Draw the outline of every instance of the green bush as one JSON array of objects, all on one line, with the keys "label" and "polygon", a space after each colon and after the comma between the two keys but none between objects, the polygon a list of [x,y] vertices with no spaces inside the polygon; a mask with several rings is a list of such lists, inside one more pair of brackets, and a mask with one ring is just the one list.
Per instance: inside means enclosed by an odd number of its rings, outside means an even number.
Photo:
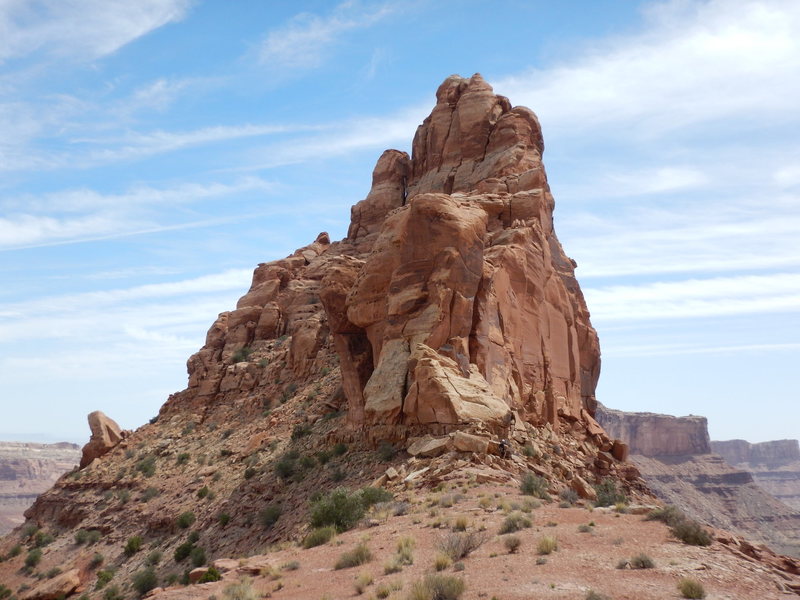
[{"label": "green bush", "polygon": [[13,593],[13,591],[9,588],[3,584],[0,584],[0,600],[5,600],[5,599],[10,597]]},{"label": "green bush", "polygon": [[223,527],[224,527],[230,522],[231,518],[229,514],[227,513],[221,513],[218,517],[219,524]]},{"label": "green bush", "polygon": [[347,447],[344,443],[340,442],[334,445],[333,452],[334,456],[340,456],[344,455],[347,451]]},{"label": "green bush", "polygon": [[426,575],[425,578],[414,583],[411,588],[406,600],[456,600],[461,597],[465,589],[465,584],[464,580],[458,577],[440,574],[439,573]]},{"label": "green bush", "polygon": [[204,486],[198,490],[197,495],[198,499],[203,499],[209,496],[210,492],[210,490],[208,486]]},{"label": "green bush", "polygon": [[708,531],[703,528],[697,521],[687,519],[678,523],[671,528],[671,533],[686,544],[700,546],[709,546],[712,542],[712,538]]},{"label": "green bush", "polygon": [[25,559],[24,563],[27,568],[32,569],[37,566],[40,562],[42,557],[42,551],[38,548],[34,548],[29,551]]},{"label": "green bush", "polygon": [[104,556],[100,552],[96,552],[93,556],[89,563],[89,567],[93,569],[99,567],[105,560]]},{"label": "green bush", "polygon": [[397,453],[396,448],[391,444],[383,440],[379,445],[377,450],[377,454],[380,460],[384,462],[388,462],[394,459]]},{"label": "green bush", "polygon": [[190,559],[194,567],[201,567],[206,564],[207,560],[205,552],[203,548],[199,547],[193,547],[190,553]]},{"label": "green bush", "polygon": [[10,557],[14,557],[19,556],[22,552],[22,546],[19,544],[15,544],[10,550],[8,556]]},{"label": "green bush", "polygon": [[311,430],[310,426],[303,424],[297,424],[293,429],[291,435],[291,439],[294,440],[304,437],[310,434]]},{"label": "green bush", "polygon": [[155,473],[155,463],[156,459],[155,456],[149,455],[140,460],[136,465],[136,470],[142,473],[146,477],[152,477]]},{"label": "green bush", "polygon": [[87,542],[89,537],[88,531],[84,529],[79,529],[74,536],[74,540],[76,545],[81,545]]},{"label": "green bush", "polygon": [[111,581],[114,575],[114,571],[110,569],[106,569],[97,572],[97,581],[95,589],[97,590],[102,589],[105,585]]},{"label": "green bush", "polygon": [[499,534],[507,534],[516,532],[524,528],[528,528],[532,526],[531,520],[527,517],[520,513],[513,513],[506,518],[500,528]]},{"label": "green bush", "polygon": [[279,519],[282,513],[282,509],[280,505],[270,505],[259,511],[259,521],[264,528],[271,528]]},{"label": "green bush", "polygon": [[196,520],[194,513],[190,511],[188,511],[179,515],[177,519],[177,525],[182,529],[186,529],[190,527]]},{"label": "green bush", "polygon": [[153,487],[147,487],[142,494],[141,499],[143,502],[147,502],[158,496],[160,492],[157,488]]},{"label": "green bush", "polygon": [[312,530],[303,540],[303,547],[307,549],[325,544],[335,536],[337,530],[332,526],[327,526],[323,527],[319,527]]},{"label": "green bush", "polygon": [[697,580],[690,578],[683,578],[678,583],[677,587],[683,598],[694,600],[701,600],[706,597],[706,593],[702,584]]},{"label": "green bush", "polygon": [[373,559],[372,554],[368,547],[365,544],[361,543],[351,550],[343,553],[336,562],[334,566],[336,570],[358,566],[366,563]]},{"label": "green bush", "polygon": [[261,597],[253,588],[249,578],[243,578],[237,582],[230,584],[224,588],[223,593],[225,600],[256,600]]},{"label": "green bush", "polygon": [[155,551],[150,552],[147,557],[145,563],[152,566],[159,564],[162,558],[162,552],[157,550],[153,550]]},{"label": "green bush", "polygon": [[50,544],[55,539],[51,534],[41,531],[40,531],[35,534],[34,539],[34,544],[37,548],[41,548],[46,546]]},{"label": "green bush", "polygon": [[627,502],[627,496],[618,489],[617,484],[612,478],[606,478],[594,486],[597,495],[597,499],[594,504],[599,507],[612,506],[618,503],[623,503]]},{"label": "green bush", "polygon": [[548,484],[547,480],[532,473],[526,473],[522,478],[520,486],[521,493],[540,498],[545,500],[549,500],[549,496],[547,493]]},{"label": "green bush", "polygon": [[95,529],[93,530],[89,530],[88,537],[88,545],[92,545],[98,542],[102,538],[102,534],[100,530]]},{"label": "green bush", "polygon": [[186,452],[183,452],[178,454],[176,461],[178,465],[183,465],[189,462],[189,461],[191,457],[190,453]]},{"label": "green bush", "polygon": [[655,520],[660,521],[672,527],[686,520],[686,515],[674,505],[667,505],[662,508],[658,508],[650,511],[645,518],[646,521],[651,521]]},{"label": "green bush", "polygon": [[311,504],[311,525],[315,527],[334,526],[339,533],[353,528],[364,516],[365,508],[361,493],[350,493],[346,488],[338,488]]},{"label": "green bush", "polygon": [[236,363],[243,362],[247,361],[249,357],[252,353],[252,349],[247,346],[244,346],[233,353],[232,358],[231,356],[232,363]]},{"label": "green bush", "polygon": [[559,494],[559,498],[564,502],[570,504],[574,504],[578,501],[579,497],[576,491],[570,488],[562,490]]},{"label": "green bush", "polygon": [[257,474],[257,469],[256,469],[252,467],[247,467],[244,473],[244,477],[247,481],[248,480]]},{"label": "green bush", "polygon": [[134,589],[142,596],[153,589],[158,586],[158,580],[155,571],[151,566],[135,573],[132,580]]},{"label": "green bush", "polygon": [[294,475],[297,470],[297,462],[298,456],[297,452],[293,451],[292,452],[288,452],[282,455],[275,464],[275,470],[277,475],[284,480],[288,479]]},{"label": "green bush", "polygon": [[220,581],[222,577],[220,572],[216,568],[212,566],[202,575],[198,581],[198,583],[215,582]]},{"label": "green bush", "polygon": [[378,503],[391,501],[393,498],[393,494],[382,488],[368,486],[363,488],[359,492],[360,496],[365,508],[366,509]]},{"label": "green bush", "polygon": [[136,535],[129,538],[124,548],[124,551],[127,556],[131,556],[140,550],[142,546],[143,541],[141,537]]},{"label": "green bush", "polygon": [[191,553],[194,548],[194,544],[188,541],[179,545],[174,551],[173,556],[175,562],[180,562],[189,557]]},{"label": "green bush", "polygon": [[103,596],[105,600],[124,600],[124,596],[118,586],[114,585],[109,588],[105,591]]}]

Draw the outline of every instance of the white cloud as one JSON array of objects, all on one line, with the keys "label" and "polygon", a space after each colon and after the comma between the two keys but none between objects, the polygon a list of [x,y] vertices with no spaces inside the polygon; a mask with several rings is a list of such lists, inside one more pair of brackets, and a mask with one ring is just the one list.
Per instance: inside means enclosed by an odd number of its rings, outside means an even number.
[{"label": "white cloud", "polygon": [[792,273],[776,273],[778,274],[725,277],[664,282],[634,285],[619,285],[600,288],[585,288],[584,292],[594,321],[598,323],[617,321],[672,319],[734,315],[774,312],[800,312],[800,275]]},{"label": "white cloud", "polygon": [[150,209],[157,209],[167,205],[172,207],[208,198],[232,195],[255,190],[270,191],[273,185],[257,177],[248,177],[234,183],[183,184],[170,188],[135,187],[122,194],[102,194],[90,189],[69,190],[37,197],[29,196],[0,200],[0,205],[7,216],[0,217],[0,251],[46,245],[69,243],[212,225],[243,217],[239,216],[168,224],[160,222],[163,216],[152,216]]},{"label": "white cloud", "polygon": [[617,135],[632,136],[650,135],[703,122],[710,123],[741,117],[741,126],[746,127],[751,119],[768,122],[790,116],[796,120],[798,114],[796,98],[800,96],[800,4],[794,0],[713,0],[706,2],[688,2],[676,0],[655,5],[647,13],[647,26],[644,33],[618,37],[584,50],[555,67],[504,78],[494,84],[498,92],[509,96],[516,103],[530,106],[537,111],[547,131],[553,129],[585,136],[588,130],[609,126],[616,128]]},{"label": "white cloud", "polygon": [[776,343],[772,344],[709,345],[705,346],[681,344],[633,345],[619,345],[611,346],[609,351],[604,351],[604,357],[639,357],[662,356],[701,355],[714,355],[739,353],[790,352],[795,352],[800,349],[800,343]]},{"label": "white cloud", "polygon": [[396,8],[390,3],[364,7],[358,2],[351,0],[340,4],[328,15],[324,17],[309,13],[302,13],[295,16],[285,25],[269,32],[260,49],[259,58],[261,62],[271,67],[294,69],[314,68],[322,64],[329,55],[329,49],[337,42],[339,37],[348,32],[372,26],[394,12]]},{"label": "white cloud", "polygon": [[0,5],[0,62],[38,52],[67,57],[77,57],[91,60],[110,54],[136,39],[166,24],[181,20],[186,14],[190,4],[189,0],[138,0],[134,3],[127,0],[4,0]]}]

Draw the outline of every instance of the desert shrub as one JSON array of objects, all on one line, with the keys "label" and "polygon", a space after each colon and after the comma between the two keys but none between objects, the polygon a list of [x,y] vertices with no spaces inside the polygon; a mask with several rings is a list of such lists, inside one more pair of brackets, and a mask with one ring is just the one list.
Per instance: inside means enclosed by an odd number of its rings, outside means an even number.
[{"label": "desert shrub", "polygon": [[416,543],[415,538],[408,536],[403,536],[398,541],[396,549],[397,551],[396,561],[402,565],[413,565],[413,553]]},{"label": "desert shrub", "polygon": [[618,489],[617,484],[612,478],[605,478],[599,483],[594,486],[597,496],[597,500],[595,501],[595,505],[601,507],[614,505],[618,503],[623,503],[627,502],[626,496]]},{"label": "desert shrub", "polygon": [[574,504],[578,501],[579,497],[576,491],[570,488],[562,490],[559,494],[559,498],[564,502],[570,504]]},{"label": "desert shrub", "polygon": [[335,536],[336,530],[333,526],[317,527],[309,533],[303,540],[303,547],[307,549],[325,544]]},{"label": "desert shrub", "polygon": [[336,570],[358,566],[369,562],[373,557],[371,552],[365,544],[361,543],[349,551],[343,553],[337,560],[334,566]]},{"label": "desert shrub", "polygon": [[264,528],[271,528],[279,519],[282,513],[282,509],[280,505],[268,505],[259,512],[259,521]]},{"label": "desert shrub", "polygon": [[673,535],[685,543],[690,545],[703,546],[709,546],[712,542],[712,538],[708,531],[703,528],[697,521],[687,519],[678,523],[674,526],[670,530]]},{"label": "desert shrub", "polygon": [[682,578],[677,585],[679,591],[684,599],[701,600],[706,597],[706,593],[702,584],[697,580],[690,578]]},{"label": "desert shrub", "polygon": [[529,518],[520,513],[513,513],[506,518],[500,528],[499,533],[504,534],[516,532],[522,529],[531,527],[532,523]]},{"label": "desert shrub", "polygon": [[598,593],[593,590],[589,590],[586,595],[585,600],[611,600],[610,597],[603,594]]},{"label": "desert shrub", "polygon": [[94,529],[96,530],[89,530],[87,543],[90,545],[97,543],[101,538],[102,534],[100,530]]},{"label": "desert shrub", "polygon": [[540,538],[537,544],[537,553],[541,555],[546,555],[550,554],[558,549],[558,545],[557,540],[554,536],[544,536]]},{"label": "desert shrub", "polygon": [[394,459],[397,453],[396,448],[391,444],[383,440],[379,445],[377,450],[377,454],[380,460],[384,462],[388,462]]},{"label": "desert shrub", "polygon": [[30,550],[26,556],[24,563],[26,568],[32,569],[38,565],[41,560],[42,556],[42,552],[40,548],[35,548]]},{"label": "desert shrub", "polygon": [[382,488],[368,486],[360,489],[359,491],[360,497],[363,504],[366,509],[378,503],[391,501],[393,498],[393,494]]},{"label": "desert shrub", "polygon": [[350,493],[346,488],[338,488],[311,504],[311,525],[315,527],[322,527],[328,525],[334,526],[338,532],[349,530],[357,524],[364,515],[365,509],[362,493]]},{"label": "desert shrub", "polygon": [[344,455],[347,451],[347,447],[345,443],[339,442],[333,447],[333,455],[338,457]]},{"label": "desert shrub", "polygon": [[587,524],[580,524],[578,528],[578,532],[583,533],[591,533],[593,530],[591,526]]},{"label": "desert shrub", "polygon": [[46,576],[46,577],[51,579],[61,574],[62,570],[58,567],[55,567],[47,571]]},{"label": "desert shrub", "polygon": [[89,537],[89,532],[84,529],[79,529],[74,536],[74,540],[76,545],[81,545],[87,542]]},{"label": "desert shrub", "polygon": [[203,583],[220,581],[222,577],[220,572],[216,568],[212,566],[202,575],[198,581],[198,583]]},{"label": "desert shrub", "polygon": [[104,556],[100,553],[96,552],[93,556],[89,563],[89,567],[93,569],[99,567],[105,560]]},{"label": "desert shrub", "polygon": [[407,600],[456,600],[461,597],[465,588],[465,584],[464,580],[458,577],[436,573],[427,575],[424,579],[418,581],[413,584],[407,596]]},{"label": "desert shrub", "polygon": [[305,470],[309,470],[316,466],[317,462],[313,456],[309,455],[305,455],[300,458],[299,464],[301,468]]},{"label": "desert shrub", "polygon": [[356,579],[354,583],[354,587],[357,594],[362,594],[368,586],[372,584],[374,580],[371,574],[364,572],[359,575]]},{"label": "desert shrub", "polygon": [[523,455],[529,458],[534,458],[538,456],[538,454],[533,446],[529,443],[527,443],[522,450]]},{"label": "desert shrub", "polygon": [[10,597],[13,593],[13,591],[5,585],[4,584],[0,584],[0,600],[5,600],[5,599]]},{"label": "desert shrub", "polygon": [[547,500],[549,496],[547,493],[548,483],[546,479],[529,472],[523,476],[520,485],[520,490],[523,494],[536,497]]},{"label": "desert shrub", "polygon": [[174,562],[180,562],[187,558],[191,553],[192,549],[194,548],[194,544],[190,542],[185,542],[177,546],[173,554]]},{"label": "desert shrub", "polygon": [[158,580],[155,571],[151,566],[135,573],[132,580],[134,589],[142,596],[157,586]]},{"label": "desert shrub", "polygon": [[504,536],[503,541],[504,545],[509,552],[510,553],[515,553],[521,544],[521,539],[517,536],[509,535],[505,537]]},{"label": "desert shrub", "polygon": [[104,592],[103,596],[104,600],[123,600],[124,596],[118,586],[114,585],[109,588]]},{"label": "desert shrub", "polygon": [[436,555],[434,562],[434,567],[436,571],[441,571],[447,568],[452,564],[452,559],[446,554],[441,552]]},{"label": "desert shrub", "polygon": [[655,564],[651,558],[645,554],[641,553],[632,557],[629,562],[631,569],[647,569],[654,568]]},{"label": "desert shrub", "polygon": [[281,570],[287,571],[291,571],[298,570],[300,567],[300,562],[295,560],[296,561],[290,561],[280,566]]},{"label": "desert shrub", "polygon": [[235,351],[231,357],[232,363],[236,363],[243,362],[247,361],[253,350],[247,346],[243,346],[243,347]]},{"label": "desert shrub", "polygon": [[297,463],[298,455],[296,451],[291,451],[282,455],[275,464],[275,471],[277,475],[283,479],[288,479],[294,475],[297,470]]},{"label": "desert shrub", "polygon": [[189,461],[191,457],[190,453],[186,452],[183,452],[178,454],[176,461],[178,465],[183,465],[189,462]]},{"label": "desert shrub", "polygon": [[41,548],[46,546],[50,544],[55,539],[52,535],[46,532],[40,531],[35,534],[34,539],[34,544],[37,548]]},{"label": "desert shrub", "polygon": [[100,590],[108,583],[113,579],[114,573],[110,568],[105,570],[98,571],[96,575],[97,581],[95,589]]},{"label": "desert shrub", "polygon": [[141,459],[136,465],[136,470],[142,473],[146,477],[150,477],[154,475],[156,466],[155,463],[156,459],[155,456],[149,455]]},{"label": "desert shrub", "polygon": [[154,487],[147,487],[142,494],[141,499],[143,502],[147,502],[159,495],[159,490]]},{"label": "desert shrub", "polygon": [[223,594],[226,600],[257,600],[261,597],[253,588],[249,578],[243,578],[237,582],[230,584],[223,589]]},{"label": "desert shrub", "polygon": [[204,486],[198,490],[197,495],[198,498],[203,499],[209,496],[210,492],[210,490],[208,486]]},{"label": "desert shrub", "polygon": [[198,531],[191,531],[187,539],[189,543],[194,544],[199,540],[200,534]]},{"label": "desert shrub", "polygon": [[468,520],[466,516],[460,515],[456,519],[452,527],[453,531],[466,531],[468,524]]},{"label": "desert shrub", "polygon": [[220,513],[218,516],[218,521],[221,526],[224,527],[230,522],[231,518],[229,514],[227,513]]},{"label": "desert shrub", "polygon": [[22,546],[19,544],[15,544],[9,551],[8,557],[14,557],[19,556],[22,552]]},{"label": "desert shrub", "polygon": [[200,567],[206,564],[207,561],[205,551],[202,547],[193,547],[190,552],[190,559],[194,567]]},{"label": "desert shrub", "polygon": [[142,546],[143,541],[141,537],[136,535],[129,538],[124,548],[124,551],[127,556],[131,556],[140,550]]},{"label": "desert shrub", "polygon": [[196,520],[194,513],[190,511],[185,512],[180,514],[177,519],[177,525],[182,529],[186,529],[190,527]]},{"label": "desert shrub", "polygon": [[454,532],[446,535],[438,541],[438,549],[452,560],[456,561],[464,558],[474,551],[487,541],[489,535],[485,532],[464,532],[462,533]]},{"label": "desert shrub", "polygon": [[655,520],[660,521],[672,527],[687,519],[684,513],[674,505],[668,505],[661,508],[655,509],[649,512],[645,518],[646,521],[651,521]]}]

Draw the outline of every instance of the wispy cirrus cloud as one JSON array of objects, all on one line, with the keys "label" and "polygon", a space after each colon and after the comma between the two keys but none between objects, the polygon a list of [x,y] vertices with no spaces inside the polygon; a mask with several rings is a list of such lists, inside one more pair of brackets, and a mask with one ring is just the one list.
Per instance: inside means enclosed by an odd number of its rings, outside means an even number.
[{"label": "wispy cirrus cloud", "polygon": [[646,12],[646,27],[642,33],[611,38],[582,49],[555,66],[506,77],[494,82],[498,91],[536,110],[548,130],[585,136],[587,131],[600,128],[625,126],[616,130],[618,135],[629,136],[653,135],[699,123],[711,123],[737,117],[767,122],[798,118],[796,98],[800,96],[800,4],[792,0],[712,0],[707,2],[665,2],[652,5]]},{"label": "wispy cirrus cloud", "polygon": [[90,60],[110,54],[140,37],[169,23],[181,20],[187,13],[191,4],[190,0],[139,0],[135,3],[124,0],[6,0],[0,4],[0,63],[34,53],[39,53],[52,57],[76,57]]},{"label": "wispy cirrus cloud", "polygon": [[800,312],[800,275],[793,273],[774,273],[765,275],[749,275],[675,281],[663,281],[646,284],[628,285],[616,285],[598,288],[590,287],[584,290],[593,318],[599,323],[617,321],[677,319],[776,312]]},{"label": "wispy cirrus cloud", "polygon": [[389,2],[373,5],[365,5],[360,2],[349,0],[338,5],[328,14],[324,16],[310,13],[300,13],[284,25],[269,32],[259,48],[259,59],[262,64],[275,68],[288,69],[308,69],[320,66],[330,56],[330,50],[344,34],[371,26],[386,18],[398,10],[397,5]]}]

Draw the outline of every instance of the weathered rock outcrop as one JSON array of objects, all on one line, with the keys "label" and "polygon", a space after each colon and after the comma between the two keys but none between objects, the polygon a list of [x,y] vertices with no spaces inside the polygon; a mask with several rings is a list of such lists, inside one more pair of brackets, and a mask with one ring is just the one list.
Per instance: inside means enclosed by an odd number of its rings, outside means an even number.
[{"label": "weathered rock outcrop", "polygon": [[650,457],[697,455],[711,453],[711,447],[706,418],[701,416],[677,417],[665,414],[630,412],[625,412],[611,409],[599,404],[595,417],[611,436],[626,441],[630,448],[630,453]]},{"label": "weathered rock outcrop", "polygon": [[49,488],[61,475],[70,470],[78,463],[80,456],[78,445],[66,443],[45,444],[18,442],[0,442],[0,535],[23,522],[23,513],[33,503],[37,496]]},{"label": "weathered rock outcrop", "polygon": [[[599,422],[606,428],[610,435],[617,436],[629,443],[632,461],[648,484],[659,497],[699,519],[708,523],[769,544],[776,551],[800,556],[800,513],[769,494],[755,483],[750,473],[739,467],[733,467],[721,457],[711,453],[713,443],[709,441],[706,418],[697,416],[679,417],[649,413],[631,413],[613,410],[599,405],[596,415]],[[747,448],[737,442],[729,446],[739,456],[747,455]],[[781,447],[775,454],[791,456],[793,452],[787,447]]]},{"label": "weathered rock outcrop", "polygon": [[743,440],[711,441],[712,450],[723,457],[729,464],[749,472],[753,477],[756,483],[772,495],[796,510],[800,510],[800,445],[797,440],[778,440],[752,444]]},{"label": "weathered rock outcrop", "polygon": [[83,447],[80,464],[80,468],[84,468],[94,460],[106,454],[124,438],[126,433],[121,430],[115,421],[111,419],[100,411],[94,411],[87,416],[91,434],[89,442]]},{"label": "weathered rock outcrop", "polygon": [[[378,159],[369,195],[353,207],[347,239],[333,243],[325,232],[287,258],[257,265],[250,288],[233,310],[221,313],[209,330],[203,347],[188,360],[188,388],[171,396],[152,422],[127,435],[97,418],[79,470],[62,478],[25,513],[31,522],[57,537],[44,553],[40,570],[83,568],[96,550],[73,542],[76,528],[101,532],[106,565],[115,565],[120,582],[142,565],[122,550],[134,534],[169,557],[185,542],[187,533],[175,523],[183,512],[193,513],[203,549],[210,555],[242,555],[304,533],[308,497],[339,485],[357,487],[376,482],[407,486],[432,486],[457,477],[482,482],[509,482],[530,471],[545,479],[553,496],[571,488],[585,499],[594,496],[593,484],[611,476],[633,497],[649,496],[634,466],[623,463],[627,446],[610,438],[593,417],[600,364],[598,340],[574,273],[575,265],[565,254],[553,230],[553,201],[542,164],[543,141],[537,119],[530,110],[512,105],[477,75],[471,78],[449,77],[438,90],[435,109],[416,131],[412,155],[389,149]],[[389,444],[388,455],[397,455],[394,472],[375,458],[375,447]],[[285,507],[276,523],[262,526],[264,506]],[[20,555],[0,569],[23,582]],[[499,450],[502,437],[513,451],[509,456]],[[161,564],[157,568],[164,577],[174,565]]]}]

